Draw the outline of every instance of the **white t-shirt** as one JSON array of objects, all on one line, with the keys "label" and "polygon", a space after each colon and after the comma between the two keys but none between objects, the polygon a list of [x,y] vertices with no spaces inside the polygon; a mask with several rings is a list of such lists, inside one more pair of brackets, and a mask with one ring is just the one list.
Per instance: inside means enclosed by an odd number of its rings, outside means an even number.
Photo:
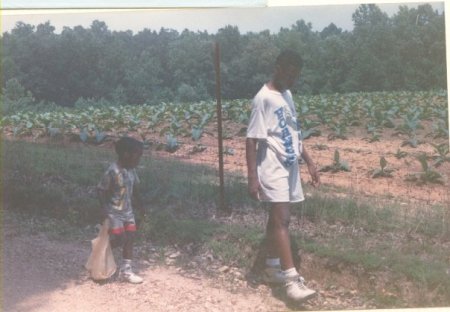
[{"label": "white t-shirt", "polygon": [[260,139],[266,142],[268,148],[274,151],[281,162],[287,167],[297,162],[301,151],[301,147],[299,147],[299,134],[297,126],[297,116],[291,92],[287,90],[282,93],[278,91],[269,89],[265,84],[256,95],[253,100],[252,105],[252,111],[247,131],[247,138],[253,138]]}]

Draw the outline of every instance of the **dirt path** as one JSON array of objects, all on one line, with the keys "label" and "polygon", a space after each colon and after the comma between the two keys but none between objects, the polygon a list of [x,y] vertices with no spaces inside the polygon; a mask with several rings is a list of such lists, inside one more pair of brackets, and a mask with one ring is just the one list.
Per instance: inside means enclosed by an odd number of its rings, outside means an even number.
[{"label": "dirt path", "polygon": [[4,267],[3,286],[3,294],[4,298],[3,311],[7,312],[18,311],[62,311],[66,312],[75,311],[91,312],[96,311],[260,311],[289,310],[284,303],[271,295],[270,289],[266,287],[254,289],[245,285],[239,287],[232,292],[213,279],[204,277],[200,278],[188,277],[174,267],[151,265],[143,260],[136,265],[140,274],[146,279],[142,285],[131,285],[117,281],[102,285],[96,283],[89,279],[83,267],[89,253],[90,242],[72,243],[50,240],[43,234],[31,235],[22,233],[10,223],[4,229],[4,242],[3,263]]}]

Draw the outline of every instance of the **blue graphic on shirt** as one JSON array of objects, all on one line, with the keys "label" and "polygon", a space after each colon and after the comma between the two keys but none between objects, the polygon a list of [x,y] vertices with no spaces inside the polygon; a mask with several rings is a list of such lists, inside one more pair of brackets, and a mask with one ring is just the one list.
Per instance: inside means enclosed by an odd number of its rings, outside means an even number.
[{"label": "blue graphic on shirt", "polygon": [[286,166],[290,166],[295,162],[297,158],[294,149],[292,136],[287,125],[287,122],[285,117],[283,113],[283,107],[281,107],[275,111],[275,113],[278,119],[278,124],[281,129],[281,138],[287,154],[286,160],[284,161],[284,165]]}]

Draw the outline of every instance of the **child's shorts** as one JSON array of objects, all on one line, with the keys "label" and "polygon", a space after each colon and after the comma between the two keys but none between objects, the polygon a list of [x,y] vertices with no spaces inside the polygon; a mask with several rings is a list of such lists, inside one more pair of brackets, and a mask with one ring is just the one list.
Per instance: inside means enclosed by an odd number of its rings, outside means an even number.
[{"label": "child's shorts", "polygon": [[260,200],[266,202],[300,202],[304,200],[304,197],[300,178],[299,167],[297,162],[288,167],[284,166],[275,153],[269,148],[264,148],[258,155],[258,174],[259,180],[262,190],[262,194],[260,194]]},{"label": "child's shorts", "polygon": [[108,214],[108,216],[110,220],[110,234],[121,234],[125,232],[135,232],[136,230],[136,224],[134,215],[132,211],[123,212],[121,211],[113,211]]}]

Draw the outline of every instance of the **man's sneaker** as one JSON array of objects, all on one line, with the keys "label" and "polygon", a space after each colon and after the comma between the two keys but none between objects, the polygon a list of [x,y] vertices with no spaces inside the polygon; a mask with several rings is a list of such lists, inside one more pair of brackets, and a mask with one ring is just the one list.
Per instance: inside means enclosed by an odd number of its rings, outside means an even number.
[{"label": "man's sneaker", "polygon": [[286,293],[288,297],[289,298],[296,301],[304,301],[309,299],[316,295],[316,291],[310,289],[304,285],[304,281],[303,277],[299,276],[294,276],[296,277],[289,277],[287,278],[288,280],[285,285],[286,289]]},{"label": "man's sneaker", "polygon": [[131,269],[131,267],[125,267],[125,268],[120,270],[120,278],[124,281],[134,284],[139,284],[143,282],[143,278],[135,274]]},{"label": "man's sneaker", "polygon": [[280,266],[277,266],[273,267],[267,266],[264,271],[263,274],[263,279],[265,283],[276,284],[282,284],[286,282],[286,278],[282,271]]}]

